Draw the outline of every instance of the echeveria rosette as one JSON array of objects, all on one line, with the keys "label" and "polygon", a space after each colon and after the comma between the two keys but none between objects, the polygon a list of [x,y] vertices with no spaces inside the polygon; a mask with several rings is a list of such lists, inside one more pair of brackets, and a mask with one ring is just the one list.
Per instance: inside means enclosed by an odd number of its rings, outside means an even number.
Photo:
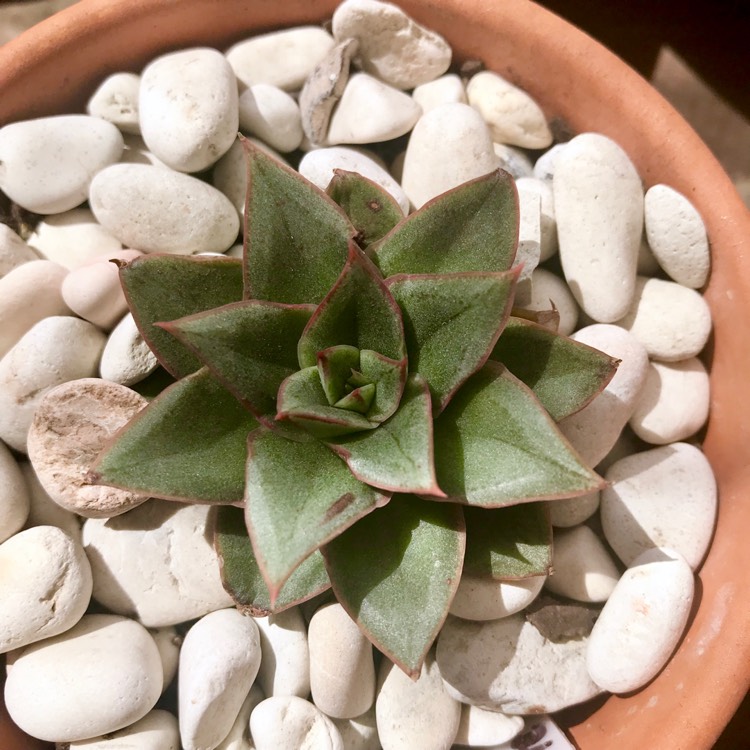
[{"label": "echeveria rosette", "polygon": [[462,574],[497,580],[542,575],[549,571],[551,534],[543,500],[577,496],[599,489],[603,481],[583,464],[554,423],[581,408],[605,386],[617,366],[614,360],[512,312],[518,269],[513,267],[518,231],[517,197],[512,179],[500,170],[448,191],[405,219],[393,199],[373,182],[353,173],[337,171],[326,194],[247,143],[248,183],[244,260],[146,255],[120,268],[122,283],[138,326],[164,368],[177,378],[122,430],[98,458],[91,474],[97,481],[171,499],[216,504],[212,528],[225,586],[242,609],[257,614],[282,610],[330,588],[369,639],[404,670],[415,676],[446,615]]}]

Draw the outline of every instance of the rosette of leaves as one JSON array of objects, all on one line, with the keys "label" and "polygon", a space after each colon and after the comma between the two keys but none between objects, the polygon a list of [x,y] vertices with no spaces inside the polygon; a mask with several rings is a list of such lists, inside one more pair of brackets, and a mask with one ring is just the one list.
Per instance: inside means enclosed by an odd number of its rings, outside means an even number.
[{"label": "rosette of leaves", "polygon": [[176,378],[118,433],[93,465],[90,480],[178,501],[216,504],[213,531],[225,586],[242,609],[257,614],[276,612],[330,589],[369,639],[408,674],[416,675],[444,620],[462,575],[501,580],[546,574],[549,570],[551,532],[544,501],[590,493],[603,484],[564,439],[555,423],[588,403],[613,376],[615,360],[554,332],[512,306],[519,270],[513,267],[518,235],[518,204],[513,178],[499,170],[449,191],[406,218],[388,193],[358,174],[337,171],[325,194],[287,167],[246,143],[248,178],[244,259],[146,255],[120,267],[121,281],[137,325],[165,370]]}]

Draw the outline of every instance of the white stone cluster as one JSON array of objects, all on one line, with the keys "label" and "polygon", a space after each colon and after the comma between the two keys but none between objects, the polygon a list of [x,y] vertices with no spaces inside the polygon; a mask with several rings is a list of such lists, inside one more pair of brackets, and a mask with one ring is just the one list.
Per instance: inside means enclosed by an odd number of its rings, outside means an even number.
[{"label": "white stone cluster", "polygon": [[[556,145],[542,111],[530,96],[494,72],[480,71],[467,80],[450,71],[451,51],[444,39],[381,0],[345,0],[333,16],[332,33],[313,26],[274,32],[237,43],[225,52],[198,47],[158,57],[141,72],[110,75],[90,98],[87,115],[66,115],[10,124],[0,129],[0,189],[21,207],[44,216],[26,241],[0,223],[0,629],[0,653],[7,653],[6,705],[13,719],[31,735],[71,747],[209,750],[409,750],[499,746],[523,731],[523,714],[555,711],[606,692],[639,689],[662,669],[681,637],[693,600],[693,575],[708,550],[718,506],[712,468],[696,445],[709,411],[709,375],[700,357],[712,330],[709,308],[700,293],[710,274],[709,245],[701,219],[688,199],[667,185],[645,186],[626,153],[603,134],[585,133]],[[516,180],[521,218],[522,301],[533,311],[558,311],[559,331],[621,360],[613,380],[586,407],[559,424],[571,444],[609,483],[602,492],[549,504],[554,531],[553,575],[519,580],[462,579],[445,625],[416,682],[377,654],[340,605],[301,606],[260,619],[241,614],[221,585],[216,554],[206,533],[208,510],[86,484],[87,464],[116,430],[147,402],[131,389],[158,367],[127,309],[114,263],[152,252],[238,254],[247,183],[238,129],[279,159],[294,158],[302,175],[324,190],[336,168],[359,172],[384,187],[407,215],[448,189],[502,167]],[[591,632],[556,643],[525,618],[524,609],[546,594],[602,610]],[[178,680],[179,718],[155,705],[174,678]],[[378,154],[378,144],[408,135],[400,154],[388,164]]]}]

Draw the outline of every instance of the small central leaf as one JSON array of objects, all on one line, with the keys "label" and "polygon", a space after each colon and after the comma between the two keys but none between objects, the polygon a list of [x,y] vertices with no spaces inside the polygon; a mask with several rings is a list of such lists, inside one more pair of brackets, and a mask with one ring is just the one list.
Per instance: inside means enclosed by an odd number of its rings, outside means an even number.
[{"label": "small central leaf", "polygon": [[[346,386],[351,381],[353,374],[360,366],[360,354],[358,349],[353,346],[342,345],[330,347],[317,353],[317,365],[322,386],[329,405],[333,405],[347,393]],[[358,383],[359,386],[367,383]]]},{"label": "small central leaf", "polygon": [[376,394],[376,386],[371,383],[356,388],[336,402],[335,407],[345,409],[363,414],[367,414],[370,409]]}]

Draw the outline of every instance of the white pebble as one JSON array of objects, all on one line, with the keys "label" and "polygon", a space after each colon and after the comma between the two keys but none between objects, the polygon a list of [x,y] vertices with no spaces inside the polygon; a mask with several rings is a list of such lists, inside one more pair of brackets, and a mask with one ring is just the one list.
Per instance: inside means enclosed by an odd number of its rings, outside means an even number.
[{"label": "white pebble", "polygon": [[370,155],[360,150],[351,148],[334,146],[311,151],[304,156],[300,162],[299,171],[303,176],[322,190],[326,189],[332,178],[335,168],[358,173],[379,185],[395,199],[404,213],[408,213],[409,207],[409,201],[403,190],[391,176],[382,164],[377,161]]},{"label": "white pebble", "polygon": [[250,717],[254,709],[265,697],[262,690],[255,684],[254,684],[242,705],[235,721],[229,733],[223,741],[217,746],[216,750],[256,750],[254,745],[250,737],[249,724]]},{"label": "white pebble", "polygon": [[460,704],[446,692],[440,668],[432,653],[428,653],[417,681],[413,680],[385,657],[380,665],[376,706],[377,728],[383,750],[413,750],[417,748],[429,748],[433,750],[448,750],[452,745],[459,726],[461,710]]},{"label": "white pebble", "polygon": [[429,200],[469,180],[487,174],[495,169],[497,160],[488,128],[480,114],[469,105],[457,103],[438,106],[425,114],[418,120],[411,134],[404,162],[402,186],[415,208],[419,208]]},{"label": "white pebble", "polygon": [[278,613],[256,619],[260,634],[260,641],[262,657],[257,680],[266,697],[281,695],[296,695],[305,699],[310,692],[310,659],[306,626],[299,609],[294,607]]},{"label": "white pebble", "polygon": [[647,375],[649,362],[647,354],[642,344],[631,334],[617,326],[605,324],[595,324],[579,330],[571,337],[575,340],[604,352],[620,360],[617,370],[607,386],[582,409],[560,421],[558,426],[589,466],[595,466],[606,456],[615,444],[622,430],[633,413]]},{"label": "white pebble", "polygon": [[[327,137],[327,142],[332,145],[341,144],[363,144],[379,142],[393,139],[410,131],[422,113],[421,107],[407,94],[365,73],[357,73],[350,77],[341,98],[331,116]],[[367,117],[362,116],[363,111],[368,111]]]},{"label": "white pebble", "polygon": [[342,738],[332,720],[311,703],[296,696],[278,696],[268,698],[257,705],[250,716],[250,731],[256,750],[344,750]]},{"label": "white pebble", "polygon": [[104,335],[92,324],[71,316],[53,316],[42,320],[31,328],[0,362],[0,438],[16,450],[26,452],[26,439],[37,405],[48,390],[62,383],[80,378],[90,377],[95,374],[105,341]]},{"label": "white pebble", "polygon": [[645,194],[645,227],[649,245],[660,265],[675,282],[696,289],[702,287],[707,280],[710,267],[710,251],[705,227],[701,216],[689,200],[683,195],[667,185],[659,184],[651,187]]},{"label": "white pebble", "polygon": [[194,177],[153,166],[134,164],[117,164],[100,171],[91,183],[90,203],[97,220],[126,246],[146,252],[159,252],[179,254],[192,254],[200,252],[223,252],[233,244],[239,231],[239,218],[233,205],[224,195],[213,187]]},{"label": "white pebble", "polygon": [[677,551],[694,570],[698,567],[709,546],[717,513],[717,497],[716,484],[710,464],[700,449],[685,443],[675,443],[639,453],[622,459],[611,466],[605,475],[610,485],[602,492],[601,516],[604,533],[609,545],[627,566],[642,552],[655,547],[668,547]]},{"label": "white pebble", "polygon": [[530,159],[521,149],[503,144],[495,142],[493,148],[497,158],[497,167],[507,171],[516,180],[523,178],[531,180],[533,172],[533,167]]},{"label": "white pebble", "polygon": [[114,615],[86,615],[71,630],[27,647],[16,657],[5,687],[6,706],[14,722],[31,735],[51,742],[72,742],[116,731],[132,724],[146,715],[158,700],[162,686],[161,667],[157,648],[148,632],[136,622]]},{"label": "white pebble", "polygon": [[493,140],[500,143],[535,149],[547,148],[552,145],[552,135],[543,112],[539,106],[528,94],[494,72],[482,71],[473,76],[468,82],[466,90],[469,103],[479,111],[489,126]]},{"label": "white pebble", "polygon": [[546,587],[551,592],[577,601],[589,603],[606,601],[620,577],[617,567],[599,538],[588,526],[581,525],[573,528],[556,530],[554,534],[552,563],[553,573],[547,580]]},{"label": "white pebble", "polygon": [[30,511],[30,492],[24,480],[22,471],[9,449],[0,440],[0,543],[12,536],[24,526]]},{"label": "white pebble", "polygon": [[163,684],[165,690],[171,684],[177,673],[179,661],[179,656],[183,638],[177,632],[173,626],[151,629],[149,631],[157,646],[162,664]]},{"label": "white pebble", "polygon": [[467,103],[464,85],[460,77],[454,74],[447,74],[427,83],[415,87],[411,95],[424,112],[444,104],[455,103]]},{"label": "white pebble", "polygon": [[558,249],[557,230],[555,214],[553,193],[549,183],[532,176],[521,176],[516,179],[516,186],[520,194],[522,191],[538,193],[540,200],[541,224],[541,243],[540,262],[546,261],[554,255]]},{"label": "white pebble", "polygon": [[640,242],[637,266],[637,271],[639,275],[648,276],[655,276],[659,274],[660,266],[651,249],[648,243],[645,230],[644,230]]},{"label": "white pebble", "polygon": [[598,510],[600,502],[600,492],[596,491],[582,496],[551,501],[547,501],[551,524],[556,527],[565,528],[575,526],[587,520]]},{"label": "white pebble", "polygon": [[53,526],[38,526],[17,533],[0,546],[0,569],[4,570],[0,584],[0,654],[67,631],[79,621],[88,607],[92,589],[91,569],[81,544],[63,531]]},{"label": "white pebble", "polygon": [[682,634],[689,615],[693,596],[694,584],[692,570],[679,554],[667,549],[653,549],[645,552],[633,561],[632,565],[623,575],[603,609],[590,636],[587,657],[588,670],[593,680],[604,689],[614,693],[624,693],[640,688],[660,672],[670,657]]},{"label": "white pebble", "polygon": [[87,103],[87,114],[101,118],[113,123],[124,133],[136,134],[140,133],[138,100],[140,85],[140,75],[128,72],[118,72],[106,77],[91,96]]},{"label": "white pebble", "polygon": [[239,82],[247,88],[260,82],[276,86],[286,91],[298,91],[319,62],[330,52],[335,43],[331,35],[318,26],[305,26],[264,34],[236,43],[225,54]]},{"label": "white pebble", "polygon": [[124,386],[97,378],[85,378],[64,383],[48,391],[39,401],[27,438],[28,455],[40,481],[53,500],[66,509],[86,517],[109,517],[121,514],[146,501],[148,496],[122,489],[89,483],[87,475],[96,457],[118,430],[146,405],[146,399]]},{"label": "white pebble", "polygon": [[140,164],[158,166],[168,170],[170,168],[156,157],[148,148],[140,135],[126,134],[124,136],[125,147],[119,163]]},{"label": "white pebble", "polygon": [[631,306],[627,313],[617,324],[629,331],[642,343],[651,357],[665,361],[676,361],[691,358],[700,353],[708,340],[712,325],[710,308],[704,298],[696,291],[673,282],[652,278],[638,277]]},{"label": "white pebble", "polygon": [[180,742],[177,718],[166,710],[154,709],[141,719],[128,727],[105,735],[67,744],[65,750],[179,750]]},{"label": "white pebble", "polygon": [[242,615],[236,608],[214,611],[200,619],[186,634],[180,654],[178,686],[180,736],[185,750],[211,750],[224,740],[231,729],[257,674],[261,658],[258,628],[252,617]]},{"label": "white pebble", "polygon": [[81,542],[81,519],[75,514],[63,508],[53,501],[40,483],[32,466],[28,461],[24,461],[20,466],[29,494],[30,504],[26,527],[30,528],[38,526],[54,526],[64,531],[76,541]]},{"label": "white pebble", "polygon": [[643,191],[640,178],[629,158],[619,145],[603,135],[589,133],[574,137],[556,159],[553,186],[560,256],[565,277],[575,297],[585,312],[596,321],[606,323],[617,321],[629,310],[634,294],[638,253],[643,227]]},{"label": "white pebble", "polygon": [[360,716],[352,719],[332,719],[341,735],[345,750],[381,750],[377,729],[375,704],[369,710]]},{"label": "white pebble", "polygon": [[128,313],[115,327],[110,334],[102,354],[99,371],[102,378],[126,386],[130,386],[141,381],[155,370],[158,366],[158,361],[141,334],[135,323],[132,314]]},{"label": "white pebble", "polygon": [[23,264],[33,260],[40,258],[28,244],[6,224],[0,223],[0,279],[2,278],[15,268]]},{"label": "white pebble", "polygon": [[443,37],[415,22],[396,5],[378,0],[345,0],[335,10],[332,23],[333,34],[337,41],[355,37],[360,44],[356,60],[362,69],[390,85],[400,89],[410,89],[433,80],[446,73],[451,61],[451,49]]},{"label": "white pebble", "polygon": [[541,246],[541,202],[540,197],[536,192],[518,190],[519,204],[519,228],[517,250],[512,267],[521,266],[519,278],[519,283],[530,279],[540,260]]},{"label": "white pebble", "polygon": [[676,362],[652,362],[640,397],[629,423],[636,435],[648,443],[661,445],[684,440],[697,432],[706,422],[709,410],[710,388],[708,372],[699,359],[692,358]]},{"label": "white pebble", "polygon": [[205,534],[209,506],[180,504],[175,502],[152,499],[129,513],[112,519],[88,519],[83,528],[83,543],[91,562],[94,581],[93,597],[113,612],[133,614],[147,627],[159,627],[177,624],[235,604],[222,586],[216,553]]},{"label": "white pebble", "polygon": [[115,252],[97,256],[72,271],[64,278],[61,289],[63,299],[69,308],[80,317],[107,331],[111,329],[127,313],[127,304],[121,286],[118,267],[112,260],[130,261],[142,254],[137,250],[120,250]]},{"label": "white pebble", "polygon": [[370,708],[375,698],[375,675],[372,646],[340,604],[332,603],[317,609],[310,622],[308,631],[310,662],[310,687],[313,701],[318,708],[331,718],[353,718],[362,714]]},{"label": "white pebble", "polygon": [[235,140],[239,124],[237,83],[231,67],[224,56],[216,50],[208,48],[191,48],[160,56],[147,65],[142,74],[139,97],[140,128],[142,136],[149,149],[162,161],[173,169],[183,172],[198,172],[212,165],[226,152]]},{"label": "white pebble", "polygon": [[12,200],[27,210],[43,214],[59,213],[73,208],[86,200],[91,179],[102,168],[117,161],[123,151],[123,139],[118,129],[112,124],[102,119],[85,115],[62,115],[12,123],[0,129],[0,188]]},{"label": "white pebble", "polygon": [[492,711],[473,705],[463,704],[461,714],[461,719],[455,740],[456,744],[472,747],[493,747],[509,742],[521,732],[524,726],[524,720],[518,716],[510,716],[496,711]]},{"label": "white pebble", "polygon": [[272,148],[284,153],[295,150],[300,145],[303,135],[300,110],[296,102],[288,93],[277,87],[266,84],[256,84],[243,92],[239,100],[239,125],[243,131],[258,138],[266,143]]},{"label": "white pebble", "polygon": [[543,181],[551,185],[553,181],[557,159],[567,145],[567,143],[560,143],[553,146],[539,155],[534,165],[533,174],[535,178]]},{"label": "white pebble", "polygon": [[516,580],[497,580],[475,577],[463,573],[457,590],[450,607],[450,614],[467,620],[482,621],[497,619],[508,616],[525,608],[539,595],[547,576],[537,576]]},{"label": "white pebble", "polygon": [[539,311],[547,311],[553,307],[559,312],[559,320],[558,331],[561,335],[570,336],[576,328],[579,312],[576,302],[568,287],[560,277],[543,268],[535,268],[531,278],[532,289],[530,302],[526,305],[527,309]]},{"label": "white pebble", "polygon": [[437,659],[443,679],[453,695],[462,696],[462,701],[511,714],[548,713],[588,700],[601,692],[588,676],[585,658],[587,638],[573,639],[560,643],[548,640],[520,613],[505,618],[479,623],[449,617],[438,638]]}]

